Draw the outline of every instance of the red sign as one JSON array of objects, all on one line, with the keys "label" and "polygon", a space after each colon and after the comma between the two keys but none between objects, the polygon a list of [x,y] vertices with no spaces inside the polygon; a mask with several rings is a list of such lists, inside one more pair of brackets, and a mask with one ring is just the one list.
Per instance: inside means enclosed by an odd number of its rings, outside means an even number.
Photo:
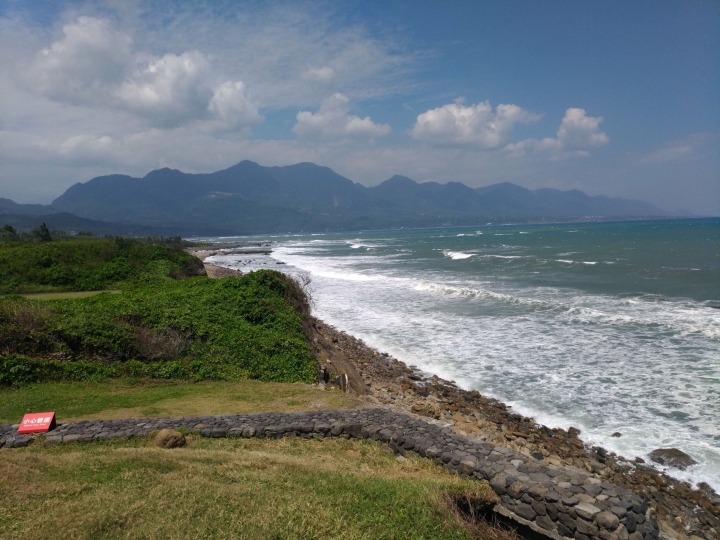
[{"label": "red sign", "polygon": [[55,427],[55,412],[46,412],[44,413],[31,413],[24,416],[22,421],[18,430],[18,434],[29,433],[35,433],[46,432]]}]

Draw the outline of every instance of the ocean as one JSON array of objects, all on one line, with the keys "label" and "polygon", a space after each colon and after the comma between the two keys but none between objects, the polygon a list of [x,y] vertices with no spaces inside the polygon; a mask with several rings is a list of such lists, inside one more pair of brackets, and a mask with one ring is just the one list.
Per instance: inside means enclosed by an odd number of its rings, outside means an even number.
[{"label": "ocean", "polygon": [[409,364],[505,402],[518,412],[551,427],[578,427],[584,440],[629,458],[646,458],[653,449],[675,447],[687,453],[699,463],[683,471],[668,469],[670,475],[696,483],[704,480],[720,492],[720,218],[707,219],[466,227],[251,237],[273,243],[272,256],[219,255],[207,261],[244,270],[266,267],[311,275],[316,316]]}]

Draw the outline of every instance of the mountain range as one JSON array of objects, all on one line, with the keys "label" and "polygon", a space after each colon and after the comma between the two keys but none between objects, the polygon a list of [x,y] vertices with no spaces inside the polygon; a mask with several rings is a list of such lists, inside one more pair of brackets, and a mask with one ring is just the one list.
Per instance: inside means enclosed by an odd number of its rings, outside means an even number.
[{"label": "mountain range", "polygon": [[207,174],[191,174],[167,168],[152,171],[142,178],[119,175],[100,176],[84,183],[76,183],[49,205],[19,204],[0,198],[0,212],[5,220],[37,221],[37,216],[46,216],[49,226],[54,227],[52,221],[75,222],[72,228],[96,231],[100,229],[148,234],[245,234],[279,232],[376,229],[398,227],[419,227],[484,224],[489,222],[670,217],[669,213],[643,201],[601,196],[590,196],[578,190],[564,191],[549,189],[530,190],[507,182],[474,189],[458,182],[438,183],[434,182],[418,183],[407,177],[395,176],[374,187],[367,187],[343,177],[329,168],[307,163],[278,167],[265,167],[251,161],[243,161],[227,169]]}]

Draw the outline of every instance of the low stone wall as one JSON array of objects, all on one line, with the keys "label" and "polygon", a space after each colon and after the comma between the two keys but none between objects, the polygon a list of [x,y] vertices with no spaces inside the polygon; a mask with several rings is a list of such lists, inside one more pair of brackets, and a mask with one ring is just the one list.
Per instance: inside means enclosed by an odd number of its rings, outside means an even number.
[{"label": "low stone wall", "polygon": [[[464,477],[488,481],[501,500],[494,510],[548,537],[558,539],[562,538],[616,540],[649,540],[658,538],[658,526],[645,500],[621,487],[606,483],[582,470],[571,467],[561,468],[486,442],[475,441],[440,426],[406,415],[379,408],[372,409],[319,411],[295,413],[270,413],[169,418],[82,421],[59,424],[43,441],[44,445],[148,435],[164,428],[182,428],[206,437],[321,437],[368,438],[388,444],[395,453],[403,455],[419,455],[430,459]],[[16,435],[17,426],[3,425],[0,429],[0,448],[17,448],[31,444],[33,437]]]}]

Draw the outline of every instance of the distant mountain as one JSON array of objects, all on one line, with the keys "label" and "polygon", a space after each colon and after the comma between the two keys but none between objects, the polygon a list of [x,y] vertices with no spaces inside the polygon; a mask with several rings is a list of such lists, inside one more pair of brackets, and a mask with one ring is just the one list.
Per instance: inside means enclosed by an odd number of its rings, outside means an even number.
[{"label": "distant mountain", "polygon": [[0,215],[9,214],[16,214],[39,215],[46,214],[50,211],[49,206],[38,204],[19,204],[9,199],[4,198],[0,198]]},{"label": "distant mountain", "polygon": [[173,236],[179,234],[183,236],[197,236],[203,234],[211,234],[222,235],[231,232],[225,229],[210,230],[179,226],[166,227],[160,226],[149,226],[126,223],[113,223],[79,217],[65,212],[58,213],[37,215],[29,214],[0,214],[0,226],[10,225],[21,231],[28,231],[34,229],[44,222],[50,230],[75,231],[87,231],[99,235],[140,236]]},{"label": "distant mountain", "polygon": [[[67,212],[83,218],[124,224],[200,231],[204,234],[241,234],[311,230],[341,230],[460,225],[508,221],[532,221],[593,218],[604,219],[670,216],[667,212],[641,201],[588,195],[576,190],[566,192],[550,189],[531,190],[509,183],[505,183],[474,189],[456,181],[440,184],[435,182],[419,183],[407,177],[395,176],[377,186],[367,188],[346,178],[325,167],[306,162],[284,167],[265,167],[250,161],[243,161],[227,169],[207,174],[190,174],[168,168],[152,171],[142,179],[121,175],[102,176],[73,186],[44,209],[48,212]],[[10,205],[0,201],[0,212]],[[21,212],[34,215],[38,210]]]}]

